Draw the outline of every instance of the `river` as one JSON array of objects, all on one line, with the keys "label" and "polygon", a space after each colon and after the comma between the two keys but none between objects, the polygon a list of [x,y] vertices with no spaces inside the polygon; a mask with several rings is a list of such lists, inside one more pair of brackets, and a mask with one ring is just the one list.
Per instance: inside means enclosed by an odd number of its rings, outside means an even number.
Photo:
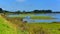
[{"label": "river", "polygon": [[[30,18],[29,14],[28,16],[24,16],[26,17],[22,20],[24,21],[28,21],[26,22],[31,23],[38,22],[36,23],[41,22],[49,22],[47,23],[56,22],[60,22],[60,14],[58,13],[49,13],[45,14],[34,14],[34,16],[51,16],[53,18],[57,18],[55,19],[46,20],[42,19],[44,20],[38,19],[39,20],[35,19],[36,20],[30,19]],[[19,17],[19,15],[15,14],[11,14],[13,15],[8,15],[8,17]],[[21,15],[20,14],[20,16],[21,16]]]}]

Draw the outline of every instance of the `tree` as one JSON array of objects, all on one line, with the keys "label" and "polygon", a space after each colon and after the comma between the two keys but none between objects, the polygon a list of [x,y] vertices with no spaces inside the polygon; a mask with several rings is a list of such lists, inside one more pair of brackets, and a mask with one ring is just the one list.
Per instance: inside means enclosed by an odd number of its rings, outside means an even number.
[{"label": "tree", "polygon": [[39,10],[34,10],[33,13],[39,13]]},{"label": "tree", "polygon": [[24,13],[26,13],[25,9],[23,12]]},{"label": "tree", "polygon": [[22,12],[27,12],[25,10]]},{"label": "tree", "polygon": [[34,10],[33,13],[52,13],[52,10]]},{"label": "tree", "polygon": [[21,13],[20,10],[19,10],[14,13],[20,14]]},{"label": "tree", "polygon": [[2,8],[0,8],[0,11],[2,11]]},{"label": "tree", "polygon": [[3,11],[1,7],[0,9],[0,13],[3,13]]},{"label": "tree", "polygon": [[9,11],[4,10],[5,13],[8,13]]},{"label": "tree", "polygon": [[46,10],[47,13],[52,13],[52,10]]}]

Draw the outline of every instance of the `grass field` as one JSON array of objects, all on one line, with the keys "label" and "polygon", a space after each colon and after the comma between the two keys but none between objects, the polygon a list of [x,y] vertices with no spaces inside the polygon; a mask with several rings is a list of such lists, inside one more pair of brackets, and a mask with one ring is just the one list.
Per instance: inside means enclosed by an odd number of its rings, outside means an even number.
[{"label": "grass field", "polygon": [[[35,32],[35,30],[36,30],[36,32],[38,31],[41,32],[41,30],[44,31],[45,34],[60,34],[60,24],[59,23],[31,23],[31,24],[29,24],[30,25],[30,29],[29,30],[33,30]],[[34,29],[36,29],[34,30]],[[40,31],[39,30],[40,30]],[[33,33],[33,32],[32,33]],[[37,33],[36,33],[37,34]]]},{"label": "grass field", "polygon": [[0,34],[23,34],[27,32],[21,32],[23,31],[19,29],[16,25],[9,22],[10,21],[5,20],[5,18],[3,18],[0,14]]},{"label": "grass field", "polygon": [[[17,25],[12,23],[13,23],[6,20],[5,18],[2,17],[0,14],[0,34],[60,34],[60,23],[26,23],[26,25],[25,25],[26,29],[23,31],[22,31],[20,26],[16,26],[19,25],[19,22],[18,21],[16,23],[18,23]],[[14,23],[16,22],[13,20]],[[35,17],[36,18],[36,17]]]}]

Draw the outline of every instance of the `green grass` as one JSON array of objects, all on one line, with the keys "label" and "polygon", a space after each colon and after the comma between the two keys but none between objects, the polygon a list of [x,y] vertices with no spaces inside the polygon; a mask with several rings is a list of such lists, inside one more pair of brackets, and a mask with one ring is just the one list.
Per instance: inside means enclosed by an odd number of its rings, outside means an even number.
[{"label": "green grass", "polygon": [[[14,26],[7,24],[6,20],[4,18],[0,17],[0,34],[24,34],[26,33],[29,34],[29,32],[31,32],[30,34],[35,34],[35,32],[41,32],[40,30],[41,30],[45,32],[45,34],[60,34],[60,30],[59,29],[60,29],[60,23],[27,23],[26,26],[28,28],[26,29],[27,31],[22,32],[20,29],[17,28],[16,32],[15,32]],[[34,16],[34,15],[28,14],[28,15],[25,14],[26,15],[22,14],[21,16],[19,16],[20,18],[24,18],[25,16],[31,16],[32,19],[40,19],[43,18],[44,19],[44,18],[52,18],[49,16],[47,17],[47,16]],[[38,34],[38,33],[36,33],[36,34]],[[28,32],[27,31],[28,31]]]},{"label": "green grass", "polygon": [[9,26],[2,17],[1,19],[0,17],[0,34],[13,34],[14,32],[13,33],[14,29]]},{"label": "green grass", "polygon": [[31,19],[54,19],[50,16],[36,16],[33,14],[20,14],[20,16],[18,17],[23,18],[27,16],[30,16]]},{"label": "green grass", "polygon": [[0,34],[26,34],[26,33],[30,34],[28,32],[32,32],[31,33],[31,34],[35,34],[34,33],[35,30],[37,32],[39,29],[39,28],[43,27],[42,28],[42,29],[40,29],[41,31],[43,29],[44,31],[45,33],[54,34],[60,34],[59,28],[60,30],[60,24],[56,23],[30,23],[25,26],[28,27],[28,31],[27,33],[27,31],[22,32],[22,31],[17,29],[15,33],[15,30],[12,25],[10,27],[9,23],[8,25],[5,19],[1,18],[0,19]]},{"label": "green grass", "polygon": [[52,19],[52,17],[50,16],[31,16],[31,19]]},{"label": "green grass", "polygon": [[17,26],[7,21],[2,17],[1,16],[0,14],[0,34],[23,34],[27,32],[22,32],[22,30],[21,30],[17,27],[15,27]]},{"label": "green grass", "polygon": [[[33,29],[37,30],[42,27],[42,29],[43,29],[45,33],[52,34],[60,34],[60,29],[59,31],[60,27],[60,24],[56,23],[30,23],[29,26],[30,26],[30,30],[34,31],[33,30]],[[37,32],[37,31],[36,30],[36,32]]]}]

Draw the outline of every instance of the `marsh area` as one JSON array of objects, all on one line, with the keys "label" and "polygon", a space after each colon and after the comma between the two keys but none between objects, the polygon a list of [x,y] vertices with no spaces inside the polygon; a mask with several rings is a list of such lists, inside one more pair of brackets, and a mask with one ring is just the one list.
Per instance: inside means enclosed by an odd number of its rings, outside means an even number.
[{"label": "marsh area", "polygon": [[6,16],[8,17],[12,17],[10,18],[14,17],[23,18],[23,21],[27,21],[29,23],[33,23],[46,22],[50,23],[53,22],[60,22],[60,13],[48,13],[46,14],[10,14]]}]

